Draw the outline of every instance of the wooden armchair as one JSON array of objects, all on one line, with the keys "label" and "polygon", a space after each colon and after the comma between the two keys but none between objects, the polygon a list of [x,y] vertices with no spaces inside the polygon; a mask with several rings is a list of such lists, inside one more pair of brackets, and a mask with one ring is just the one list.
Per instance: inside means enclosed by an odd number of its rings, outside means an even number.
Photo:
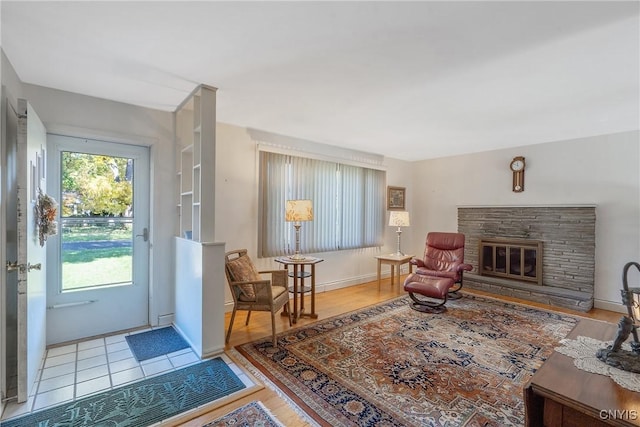
[{"label": "wooden armchair", "polygon": [[[292,324],[289,302],[289,295],[287,287],[288,278],[286,270],[274,270],[258,272],[247,253],[247,249],[240,249],[225,253],[225,272],[234,301],[234,305],[225,341],[228,344],[237,310],[248,310],[245,326],[248,325],[252,311],[266,311],[271,313],[272,333],[272,341],[274,348],[277,344],[275,321],[275,315],[284,305],[289,316],[289,326]],[[271,278],[266,280],[261,278],[261,274],[270,274]]]}]

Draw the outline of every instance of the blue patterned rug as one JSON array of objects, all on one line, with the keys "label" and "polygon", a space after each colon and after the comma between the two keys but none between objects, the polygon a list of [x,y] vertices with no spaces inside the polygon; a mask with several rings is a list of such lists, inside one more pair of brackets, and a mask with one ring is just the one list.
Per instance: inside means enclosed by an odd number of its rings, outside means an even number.
[{"label": "blue patterned rug", "polygon": [[284,427],[270,412],[260,401],[253,401],[207,424],[202,427],[224,427],[228,426],[241,427]]},{"label": "blue patterned rug", "polygon": [[24,416],[1,422],[2,427],[94,427],[98,426],[121,427],[141,427],[148,426],[231,394],[246,387],[221,358],[215,358],[175,371],[150,378],[98,394],[60,405]]},{"label": "blue patterned rug", "polygon": [[126,336],[125,338],[134,356],[139,362],[157,357],[166,354],[191,347],[173,327],[164,327],[166,328],[157,329]]}]

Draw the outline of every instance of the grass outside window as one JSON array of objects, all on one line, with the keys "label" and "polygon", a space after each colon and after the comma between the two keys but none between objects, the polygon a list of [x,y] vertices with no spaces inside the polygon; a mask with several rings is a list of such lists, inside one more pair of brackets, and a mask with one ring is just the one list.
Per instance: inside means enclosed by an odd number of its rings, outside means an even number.
[{"label": "grass outside window", "polygon": [[100,219],[100,224],[91,219],[64,219],[62,229],[62,290],[66,291],[89,287],[128,283],[132,283],[132,225],[129,219],[105,223],[104,219]]}]

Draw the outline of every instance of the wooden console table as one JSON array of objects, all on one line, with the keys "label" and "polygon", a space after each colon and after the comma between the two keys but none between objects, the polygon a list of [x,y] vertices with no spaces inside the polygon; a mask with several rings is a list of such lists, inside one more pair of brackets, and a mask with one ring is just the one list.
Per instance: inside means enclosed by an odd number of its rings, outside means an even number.
[{"label": "wooden console table", "polygon": [[[530,427],[543,426],[547,427],[568,426],[582,427],[601,426],[640,426],[640,393],[631,391],[618,385],[609,377],[580,370],[574,366],[573,359],[555,351],[534,375],[524,390],[525,410],[525,426]],[[602,341],[614,340],[618,325],[583,318],[566,338],[575,339],[579,336],[586,336]]]},{"label": "wooden console table", "polygon": [[[300,260],[295,260],[287,256],[275,258],[276,262],[284,265],[289,277],[293,277],[293,287],[291,291],[293,294],[293,299],[292,322],[297,324],[297,319],[303,316],[307,316],[315,319],[319,316],[315,312],[315,281],[316,277],[315,270],[315,265],[323,261],[323,259],[312,257],[306,257]],[[311,313],[304,313],[304,296],[305,292],[310,292],[311,308]],[[311,285],[307,291],[304,285],[304,281],[309,276],[311,280]],[[305,265],[311,266],[311,272],[305,272]],[[298,311],[298,295],[300,299],[300,308]],[[293,266],[293,271],[289,271],[289,266]]]},{"label": "wooden console table", "polygon": [[[395,285],[394,284],[394,276],[397,277],[398,284],[400,284],[400,272],[402,264],[409,263],[409,273],[411,273],[413,265],[409,262],[413,257],[413,255],[403,255],[389,254],[391,255],[386,255],[374,256],[377,260],[377,276],[378,290],[380,290],[381,280],[381,268],[382,264],[389,264],[391,267],[391,286]],[[396,272],[394,275],[394,268]]]}]

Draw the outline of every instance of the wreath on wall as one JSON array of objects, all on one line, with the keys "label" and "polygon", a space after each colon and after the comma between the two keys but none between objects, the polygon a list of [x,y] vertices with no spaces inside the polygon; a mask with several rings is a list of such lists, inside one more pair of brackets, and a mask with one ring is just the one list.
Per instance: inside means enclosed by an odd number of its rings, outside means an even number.
[{"label": "wreath on wall", "polygon": [[36,212],[36,223],[39,235],[39,240],[40,246],[44,246],[45,243],[48,237],[57,234],[57,221],[55,221],[56,217],[58,204],[52,197],[39,190],[37,201],[35,208]]}]

